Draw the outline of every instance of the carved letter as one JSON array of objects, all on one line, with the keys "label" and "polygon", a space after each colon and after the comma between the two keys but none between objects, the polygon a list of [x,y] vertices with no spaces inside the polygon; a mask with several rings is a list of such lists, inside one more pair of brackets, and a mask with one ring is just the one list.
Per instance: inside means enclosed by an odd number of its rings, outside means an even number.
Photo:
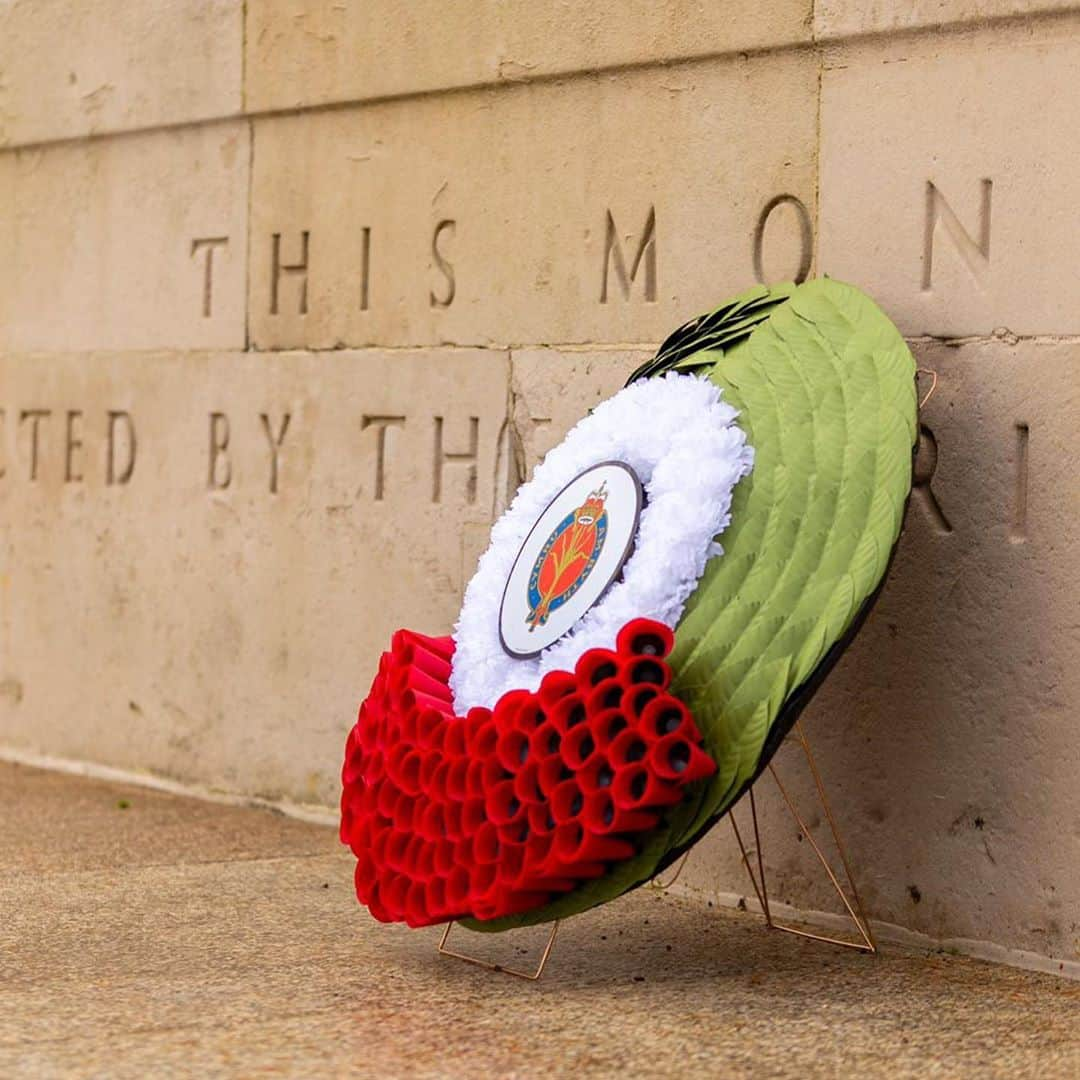
[{"label": "carved letter", "polygon": [[[210,413],[209,440],[208,489],[213,490],[221,490],[229,487],[231,480],[231,465],[227,453],[230,435],[230,427],[227,415],[220,412]],[[222,462],[222,470],[219,476],[218,461]]]},{"label": "carved letter", "polygon": [[992,181],[985,177],[981,182],[981,201],[979,223],[979,239],[976,243],[961,224],[957,216],[932,181],[927,181],[926,192],[926,215],[925,219],[922,290],[929,291],[932,287],[934,239],[938,222],[942,223],[972,275],[978,283],[989,266],[991,225]]},{"label": "carved letter", "polygon": [[279,314],[279,286],[281,277],[285,274],[300,276],[299,314],[307,315],[308,277],[309,232],[305,229],[301,234],[301,255],[299,263],[282,264],[280,251],[281,245],[281,233],[272,233],[272,260],[270,314]]},{"label": "carved letter", "polygon": [[753,267],[756,279],[759,283],[767,283],[763,263],[763,246],[767,224],[774,211],[782,205],[790,205],[794,208],[798,222],[800,237],[800,253],[798,267],[793,278],[796,284],[802,283],[808,276],[812,260],[813,250],[813,231],[809,211],[800,199],[790,194],[782,194],[771,199],[766,205],[759,216],[753,235]]},{"label": "carved letter", "polygon": [[432,502],[441,502],[443,468],[449,463],[462,463],[468,466],[466,485],[466,501],[471,504],[477,501],[477,470],[479,417],[470,417],[470,433],[469,450],[462,453],[445,452],[443,435],[444,417],[435,416],[435,428]]},{"label": "carved letter", "polygon": [[[135,429],[132,418],[128,412],[122,410],[108,411],[107,452],[107,468],[106,479],[108,485],[124,485],[130,482],[135,467],[137,447]],[[117,439],[117,430],[123,428],[125,459],[122,468],[118,468]]]},{"label": "carved letter", "polygon": [[65,446],[65,483],[75,483],[83,481],[81,470],[77,472],[74,459],[77,451],[81,451],[83,444],[81,438],[81,433],[76,433],[76,425],[82,425],[82,411],[72,410],[66,413]]},{"label": "carved letter", "polygon": [[42,419],[48,419],[51,415],[51,410],[37,409],[25,410],[20,413],[20,424],[30,419],[30,468],[29,477],[30,481],[36,481],[37,477],[39,456],[39,424]]},{"label": "carved letter", "polygon": [[387,434],[387,428],[392,427],[402,428],[406,422],[405,416],[389,416],[363,415],[360,427],[364,430],[371,426],[376,427],[376,466],[374,490],[374,500],[379,501],[384,499]]},{"label": "carved letter", "polygon": [[936,470],[938,458],[938,448],[935,436],[927,425],[920,424],[919,439],[916,457],[914,461],[912,483],[913,493],[917,494],[938,531],[943,534],[951,533],[953,528],[931,487],[931,482]]},{"label": "carved letter", "polygon": [[643,259],[645,264],[645,276],[644,289],[646,302],[655,302],[657,297],[657,271],[655,209],[651,205],[647,218],[643,235],[639,244],[628,275],[621,245],[611,211],[607,211],[602,283],[600,302],[606,304],[608,300],[608,285],[609,269],[612,262],[624,299],[629,299],[631,285],[635,280]]},{"label": "carved letter", "polygon": [[361,288],[360,307],[362,311],[367,311],[369,307],[369,290],[371,228],[366,226],[362,230],[361,259]]},{"label": "carved letter", "polygon": [[1016,475],[1014,517],[1011,538],[1015,543],[1023,543],[1027,538],[1029,455],[1029,425],[1025,423],[1015,423],[1016,441]]},{"label": "carved letter", "polygon": [[[508,471],[508,494],[511,501],[516,490],[528,477],[531,466],[543,455],[537,452],[536,439],[539,429],[544,428],[552,423],[552,417],[527,415],[520,423],[508,423],[505,428],[510,456],[511,467]],[[526,446],[526,432],[522,429],[528,424],[528,446]]]},{"label": "carved letter", "polygon": [[228,237],[210,237],[212,238],[193,239],[191,246],[191,257],[195,256],[199,251],[205,249],[203,276],[203,290],[202,313],[203,317],[210,317],[212,312],[213,263],[215,249],[228,245]]},{"label": "carved letter", "polygon": [[445,294],[440,297],[432,290],[429,294],[431,307],[444,308],[449,307],[453,302],[456,291],[456,282],[452,265],[441,252],[439,248],[439,239],[444,231],[448,231],[452,237],[457,226],[453,219],[444,219],[436,225],[432,240],[432,256],[437,267],[446,279],[446,285]]},{"label": "carved letter", "polygon": [[275,436],[267,414],[263,413],[259,415],[269,444],[271,459],[270,492],[276,494],[278,489],[279,461],[279,453],[282,441],[288,429],[291,418],[291,414],[285,412],[279,430]]}]

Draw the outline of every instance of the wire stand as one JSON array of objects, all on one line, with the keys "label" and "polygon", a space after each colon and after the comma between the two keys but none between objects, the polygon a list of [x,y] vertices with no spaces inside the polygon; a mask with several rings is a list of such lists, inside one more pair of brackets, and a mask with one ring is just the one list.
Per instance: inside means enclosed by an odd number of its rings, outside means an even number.
[{"label": "wire stand", "polygon": [[438,954],[466,962],[494,972],[501,972],[531,981],[538,981],[543,972],[554,946],[560,922],[556,919],[551,925],[551,930],[535,971],[530,972],[491,962],[459,952],[447,948],[447,943],[455,923],[448,923],[438,945]]},{"label": "wire stand", "polygon": [[743,840],[733,810],[728,813],[741,855],[768,927],[798,936],[871,954],[877,953],[877,947],[855,883],[850,864],[810,745],[800,721],[796,721],[791,733],[803,750],[841,861],[850,894],[845,890],[832,866],[800,814],[771,762],[768,768],[791,814],[820,862],[858,932],[859,940],[854,941],[815,933],[777,922],[770,909],[753,787],[748,791],[754,837],[754,853],[757,864],[757,875],[751,865],[751,854]]},{"label": "wire stand", "polygon": [[[752,786],[748,792],[754,840],[753,850],[747,848],[732,809],[728,814],[745,866],[768,928],[813,940],[871,954],[877,953],[877,946],[856,887],[850,864],[813,753],[800,721],[796,721],[789,736],[799,743],[804,753],[843,867],[848,889],[844,887],[825,854],[807,825],[771,763],[767,767],[782,795],[789,811],[820,862],[858,932],[859,940],[850,940],[812,932],[779,922],[773,917],[769,902],[754,790]],[[501,972],[531,981],[537,981],[542,975],[554,947],[560,922],[556,920],[551,925],[550,934],[534,971],[526,971],[474,957],[446,947],[455,922],[448,923],[437,946],[439,954],[481,967],[493,972]],[[665,883],[654,877],[650,885],[665,891],[674,884],[682,872],[690,853],[686,852],[678,863],[672,877]],[[751,861],[758,863],[756,875]]]}]

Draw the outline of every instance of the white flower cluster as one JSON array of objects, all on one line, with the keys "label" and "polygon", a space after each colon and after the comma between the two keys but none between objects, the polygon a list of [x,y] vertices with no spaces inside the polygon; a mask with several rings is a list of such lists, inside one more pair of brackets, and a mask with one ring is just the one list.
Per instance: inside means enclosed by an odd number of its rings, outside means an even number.
[{"label": "white flower cluster", "polygon": [[[687,600],[703,574],[707,560],[723,551],[714,541],[729,524],[732,488],[753,469],[753,451],[736,422],[737,410],[722,401],[720,389],[705,377],[669,373],[663,377],[636,381],[599,405],[547,454],[492,531],[491,543],[466,591],[455,634],[456,649],[450,683],[458,716],[477,705],[491,706],[510,689],[536,690],[543,675],[550,670],[573,670],[577,658],[589,648],[613,647],[618,631],[634,617],[649,617],[676,628]],[[611,459],[632,467],[644,486],[645,498],[634,549],[619,578],[571,631],[535,658],[515,659],[503,650],[498,636],[502,594],[522,543],[549,503],[580,472]]]}]

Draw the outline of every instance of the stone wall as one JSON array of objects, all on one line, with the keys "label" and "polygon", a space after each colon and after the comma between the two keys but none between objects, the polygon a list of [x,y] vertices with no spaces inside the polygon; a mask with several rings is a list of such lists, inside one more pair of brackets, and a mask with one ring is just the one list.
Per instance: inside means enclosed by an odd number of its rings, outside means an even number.
[{"label": "stone wall", "polygon": [[[754,281],[826,273],[865,286],[894,317],[940,385],[926,408],[913,503],[895,567],[876,612],[805,718],[873,916],[941,938],[973,938],[1074,962],[1080,954],[1080,626],[1076,610],[1080,561],[1080,288],[1075,166],[1080,145],[1080,10],[1036,0],[694,2],[432,3],[8,0],[0,4],[0,747],[98,763],[274,798],[332,804],[343,737],[389,633],[400,624],[446,632],[493,517],[539,456],[675,324]],[[776,896],[806,909],[831,902],[775,795],[763,788],[764,833]],[[727,829],[709,836],[683,878],[713,896],[747,889]],[[813,790],[788,748],[777,767],[805,806]]]}]

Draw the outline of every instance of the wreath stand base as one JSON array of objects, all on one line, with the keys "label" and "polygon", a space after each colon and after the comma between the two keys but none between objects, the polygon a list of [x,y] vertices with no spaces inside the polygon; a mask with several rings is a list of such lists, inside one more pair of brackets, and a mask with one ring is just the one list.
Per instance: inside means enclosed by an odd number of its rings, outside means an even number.
[{"label": "wreath stand base", "polygon": [[[803,751],[842,866],[846,887],[810,830],[771,762],[767,767],[802,835],[806,838],[834,888],[858,934],[857,940],[815,933],[779,922],[773,916],[769,900],[753,785],[748,791],[753,837],[752,849],[745,843],[732,809],[727,813],[767,928],[868,954],[877,954],[878,948],[856,886],[850,863],[810,744],[801,722],[796,720],[788,737],[795,740]],[[522,970],[475,957],[447,947],[455,922],[448,923],[438,944],[439,954],[484,968],[532,981],[539,980],[553,951],[560,923],[558,919],[553,924],[534,971]],[[690,856],[688,851],[680,860],[672,877],[665,883],[655,877],[649,885],[664,891],[675,883]]]},{"label": "wreath stand base", "polygon": [[492,962],[449,949],[447,943],[455,923],[448,922],[438,945],[438,954],[478,966],[493,972],[501,972],[531,981],[537,981],[541,976],[553,949],[561,920],[554,920],[551,925],[551,929],[535,970],[530,972]]},{"label": "wreath stand base", "polygon": [[[798,824],[801,835],[806,838],[845,908],[848,917],[858,932],[858,941],[815,933],[777,922],[770,909],[753,787],[748,792],[754,838],[753,853],[744,842],[732,809],[728,814],[742,857],[768,928],[865,953],[875,954],[878,950],[870,925],[860,898],[848,858],[818,769],[808,740],[800,721],[796,721],[788,738],[794,738],[803,750],[842,865],[847,884],[845,889],[828,858],[806,824],[787,789],[783,785],[772,762],[767,766],[791,815]],[[750,863],[753,855],[757,864],[757,875]],[[674,877],[682,868],[681,863]]]}]

